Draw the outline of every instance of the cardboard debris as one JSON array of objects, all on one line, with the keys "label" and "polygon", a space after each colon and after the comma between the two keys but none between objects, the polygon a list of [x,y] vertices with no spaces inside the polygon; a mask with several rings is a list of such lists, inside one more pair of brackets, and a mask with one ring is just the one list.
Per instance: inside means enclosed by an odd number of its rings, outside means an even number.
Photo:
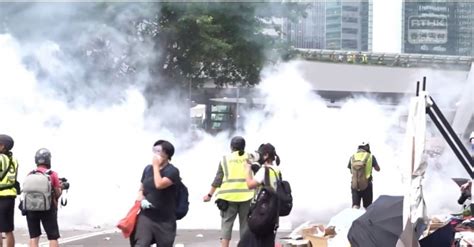
[{"label": "cardboard debris", "polygon": [[[300,225],[295,229],[292,232],[287,238],[291,239],[284,242],[288,244],[284,246],[295,247],[342,247],[351,246],[347,238],[347,233],[352,224],[353,221],[362,215],[366,211],[362,210],[349,208],[341,211],[336,216],[332,217],[328,225],[318,224],[313,224],[309,222],[306,222]],[[300,241],[302,239],[305,241]]]},{"label": "cardboard debris", "polygon": [[303,239],[299,240],[295,240],[289,239],[291,240],[286,240],[281,243],[283,243],[283,247],[310,247],[310,243],[309,240]]},{"label": "cardboard debris", "polygon": [[334,227],[326,228],[322,225],[313,225],[304,229],[303,230],[303,238],[310,241],[312,247],[327,247],[328,245],[328,240],[336,235],[334,229]]},{"label": "cardboard debris", "polygon": [[323,224],[309,224],[308,222],[297,228],[297,231],[293,231],[290,235],[290,239],[285,241],[285,247],[328,247],[328,240],[335,236],[335,227],[330,227],[326,228]]}]

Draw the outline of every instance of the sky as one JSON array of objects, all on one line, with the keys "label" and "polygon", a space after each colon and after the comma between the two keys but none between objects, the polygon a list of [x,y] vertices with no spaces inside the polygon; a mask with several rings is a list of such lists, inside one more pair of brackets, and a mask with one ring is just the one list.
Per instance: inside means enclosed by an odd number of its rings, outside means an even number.
[{"label": "sky", "polygon": [[373,0],[373,46],[372,50],[375,52],[379,52],[398,53],[401,51],[402,19],[402,0]]}]

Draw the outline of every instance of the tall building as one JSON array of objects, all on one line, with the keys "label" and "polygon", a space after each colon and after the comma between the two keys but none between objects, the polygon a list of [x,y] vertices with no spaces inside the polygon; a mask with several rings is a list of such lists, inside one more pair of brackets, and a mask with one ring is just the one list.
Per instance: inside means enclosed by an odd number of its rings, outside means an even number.
[{"label": "tall building", "polygon": [[466,1],[462,2],[443,0],[435,0],[421,2],[409,1],[403,1],[403,35],[402,48],[403,52],[408,53],[434,54],[449,55],[474,56],[474,2]]},{"label": "tall building", "polygon": [[337,0],[328,0],[324,1],[313,1],[309,9],[307,18],[302,18],[298,23],[294,24],[287,22],[284,31],[288,40],[294,47],[301,48],[328,49],[370,51],[372,48],[372,4],[371,0],[355,0],[351,1]]},{"label": "tall building", "polygon": [[316,1],[312,2],[307,12],[307,18],[300,18],[297,23],[292,23],[287,20],[286,19],[283,27],[285,35],[290,44],[297,48],[306,48],[323,49],[325,46],[325,1]]}]

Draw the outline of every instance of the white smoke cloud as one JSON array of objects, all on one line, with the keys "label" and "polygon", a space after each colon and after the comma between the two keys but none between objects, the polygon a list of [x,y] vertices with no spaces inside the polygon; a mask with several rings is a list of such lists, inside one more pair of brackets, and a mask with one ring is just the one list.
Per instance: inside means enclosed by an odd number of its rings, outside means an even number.
[{"label": "white smoke cloud", "polygon": [[[53,153],[53,169],[70,180],[69,205],[59,210],[60,227],[67,228],[113,227],[125,214],[135,199],[143,167],[150,162],[151,144],[158,139],[167,139],[176,145],[176,154],[173,159],[190,191],[191,209],[187,217],[178,223],[180,228],[220,228],[219,212],[213,203],[202,203],[202,198],[208,191],[222,156],[229,151],[229,136],[226,132],[213,136],[199,132],[194,136],[161,127],[161,120],[174,115],[173,101],[162,101],[153,115],[146,114],[147,106],[142,92],[144,82],[151,78],[145,69],[136,74],[137,82],[102,86],[98,83],[82,81],[90,68],[74,60],[59,41],[37,38],[20,40],[9,34],[1,34],[0,39],[0,85],[6,93],[0,98],[2,114],[9,117],[0,121],[0,130],[13,136],[16,142],[14,153],[20,163],[19,181],[35,166],[33,158],[36,150],[42,147],[48,147]],[[311,92],[311,85],[302,78],[294,63],[266,69],[263,74],[263,80],[259,88],[265,104],[265,112],[253,111],[241,113],[246,120],[242,134],[247,139],[247,150],[254,150],[263,142],[273,142],[282,160],[281,168],[285,178],[291,182],[295,199],[295,206],[292,216],[282,219],[282,229],[304,220],[327,222],[332,215],[351,205],[350,175],[346,164],[360,141],[370,141],[373,153],[381,165],[381,173],[374,173],[374,198],[382,194],[402,194],[400,167],[398,156],[401,151],[403,127],[400,127],[400,116],[406,113],[406,104],[391,108],[376,100],[368,98],[353,98],[340,103],[341,108],[328,108],[322,98]],[[436,210],[453,209],[455,200],[438,202],[437,185],[429,188],[427,194]],[[111,32],[110,37],[115,37],[111,54],[116,54],[127,45],[121,32],[104,27]],[[457,191],[444,190],[442,197],[456,198]],[[17,213],[16,225],[24,228],[26,220]],[[148,42],[134,48],[143,52],[151,49]],[[79,42],[88,42],[90,32],[78,38]],[[436,169],[431,181],[442,177]],[[102,101],[91,99],[90,95],[108,100]],[[80,78],[73,81],[66,80],[72,75]],[[36,64],[27,63],[32,56]],[[60,37],[61,29],[53,31]],[[80,23],[88,28],[91,23]],[[44,74],[38,73],[38,65]],[[68,7],[65,16],[71,13]]]}]

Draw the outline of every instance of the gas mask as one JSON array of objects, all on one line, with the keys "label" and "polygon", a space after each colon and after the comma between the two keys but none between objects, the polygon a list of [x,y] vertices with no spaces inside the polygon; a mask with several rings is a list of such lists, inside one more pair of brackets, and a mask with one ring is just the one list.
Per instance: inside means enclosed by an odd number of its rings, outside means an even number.
[{"label": "gas mask", "polygon": [[258,151],[254,151],[254,152],[249,153],[249,160],[251,164],[251,168],[254,174],[259,170],[261,166],[264,162],[263,157]]},{"label": "gas mask", "polygon": [[255,151],[249,154],[249,159],[252,164],[254,163],[262,165],[264,163],[263,156],[259,151]]}]

